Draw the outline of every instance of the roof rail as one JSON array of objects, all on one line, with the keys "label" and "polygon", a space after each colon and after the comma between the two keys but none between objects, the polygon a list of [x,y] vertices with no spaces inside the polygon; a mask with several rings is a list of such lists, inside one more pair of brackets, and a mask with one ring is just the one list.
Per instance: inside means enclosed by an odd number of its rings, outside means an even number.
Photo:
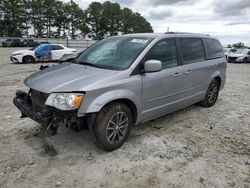
[{"label": "roof rail", "polygon": [[196,34],[209,36],[211,35],[205,34],[196,33],[186,32],[166,32],[163,34]]}]

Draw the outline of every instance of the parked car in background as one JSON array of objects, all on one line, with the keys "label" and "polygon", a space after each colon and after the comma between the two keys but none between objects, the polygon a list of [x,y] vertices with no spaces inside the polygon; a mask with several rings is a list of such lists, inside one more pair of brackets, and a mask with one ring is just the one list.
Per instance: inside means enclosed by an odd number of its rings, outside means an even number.
[{"label": "parked car in background", "polygon": [[72,63],[63,63],[40,71],[26,78],[24,82],[29,89],[29,94],[18,90],[13,101],[24,117],[28,117],[42,124],[48,130],[55,134],[58,126],[62,125],[79,130],[84,126],[88,127],[89,131],[94,133],[97,145],[108,152],[119,148],[127,139],[133,125],[148,121],[173,112],[198,102],[207,107],[211,107],[216,103],[220,90],[224,88],[226,76],[226,63],[223,48],[218,40],[206,35],[181,33],[151,34],[131,34],[106,38],[89,47],[75,58]]},{"label": "parked car in background", "polygon": [[3,43],[2,41],[2,47],[22,47],[23,45],[23,44],[20,39],[16,39],[8,38],[10,39],[6,39]]},{"label": "parked car in background", "polygon": [[34,40],[35,39],[24,39],[22,42],[23,46],[32,47],[38,46],[40,43],[39,42]]},{"label": "parked car in background", "polygon": [[50,42],[46,41],[41,41],[40,44],[50,44]]},{"label": "parked car in background", "polygon": [[228,59],[227,57],[228,62],[233,63],[246,63],[250,61],[250,49],[246,48],[241,48],[243,49],[238,49],[236,52],[228,54]]},{"label": "parked car in background", "polygon": [[11,61],[15,62],[16,63],[34,63],[40,61],[59,61],[63,56],[67,54],[68,55],[72,54],[72,55],[76,53],[76,49],[74,49],[68,48],[62,45],[56,44],[42,44],[38,46],[30,49],[28,50],[20,50],[12,53],[10,57]]},{"label": "parked car in background", "polygon": [[70,62],[74,60],[79,54],[80,53],[76,53],[74,54],[66,54],[62,56],[59,60],[59,63],[61,63],[69,61]]},{"label": "parked car in background", "polygon": [[234,48],[224,48],[224,51],[226,59],[228,60],[228,55],[229,55],[234,53],[238,50]]}]

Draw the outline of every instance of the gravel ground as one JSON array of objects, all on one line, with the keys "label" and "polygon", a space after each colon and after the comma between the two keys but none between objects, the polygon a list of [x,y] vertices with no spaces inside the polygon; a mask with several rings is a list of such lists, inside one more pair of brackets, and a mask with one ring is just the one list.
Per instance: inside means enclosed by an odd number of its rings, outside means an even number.
[{"label": "gravel ground", "polygon": [[250,188],[250,75],[250,64],[228,64],[227,73],[227,82],[225,88],[221,93],[215,106],[206,109],[195,104],[185,109],[152,121],[134,127],[128,140],[119,150],[107,153],[97,148],[87,131],[77,133],[63,127],[59,129],[58,135],[44,138],[38,135],[39,125],[35,122],[27,118],[19,119],[20,113],[11,102],[17,89],[28,89],[22,84],[25,77],[38,70],[41,64],[10,64],[9,54],[18,48],[0,48],[0,123],[0,187],[38,187],[144,187],[193,187],[211,187],[226,188],[230,187],[245,188]]}]

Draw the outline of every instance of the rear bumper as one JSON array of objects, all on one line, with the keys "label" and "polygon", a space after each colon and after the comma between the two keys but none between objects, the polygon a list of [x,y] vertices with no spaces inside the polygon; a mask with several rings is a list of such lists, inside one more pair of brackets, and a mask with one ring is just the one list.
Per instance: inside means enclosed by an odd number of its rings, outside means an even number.
[{"label": "rear bumper", "polygon": [[52,120],[52,116],[53,118],[51,111],[48,109],[43,112],[43,113],[38,112],[34,110],[33,110],[30,97],[27,93],[21,91],[17,91],[16,93],[16,97],[13,100],[14,105],[18,108],[24,117],[28,117],[37,122],[43,125],[48,125]]}]

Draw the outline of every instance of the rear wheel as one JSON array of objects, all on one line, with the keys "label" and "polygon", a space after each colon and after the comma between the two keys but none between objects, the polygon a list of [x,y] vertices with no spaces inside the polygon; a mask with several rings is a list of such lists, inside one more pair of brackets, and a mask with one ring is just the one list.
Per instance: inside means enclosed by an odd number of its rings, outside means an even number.
[{"label": "rear wheel", "polygon": [[27,56],[23,57],[23,63],[35,63],[35,58],[31,56]]},{"label": "rear wheel", "polygon": [[94,131],[96,137],[97,145],[101,148],[107,151],[112,151],[122,146],[127,139],[129,135],[132,125],[132,115],[130,110],[125,104],[121,103],[111,103],[103,108],[97,115],[95,120]]},{"label": "rear wheel", "polygon": [[204,100],[202,101],[201,102],[202,105],[206,107],[210,107],[214,105],[216,102],[219,94],[220,84],[218,80],[216,79],[214,79],[210,84],[208,89]]}]

